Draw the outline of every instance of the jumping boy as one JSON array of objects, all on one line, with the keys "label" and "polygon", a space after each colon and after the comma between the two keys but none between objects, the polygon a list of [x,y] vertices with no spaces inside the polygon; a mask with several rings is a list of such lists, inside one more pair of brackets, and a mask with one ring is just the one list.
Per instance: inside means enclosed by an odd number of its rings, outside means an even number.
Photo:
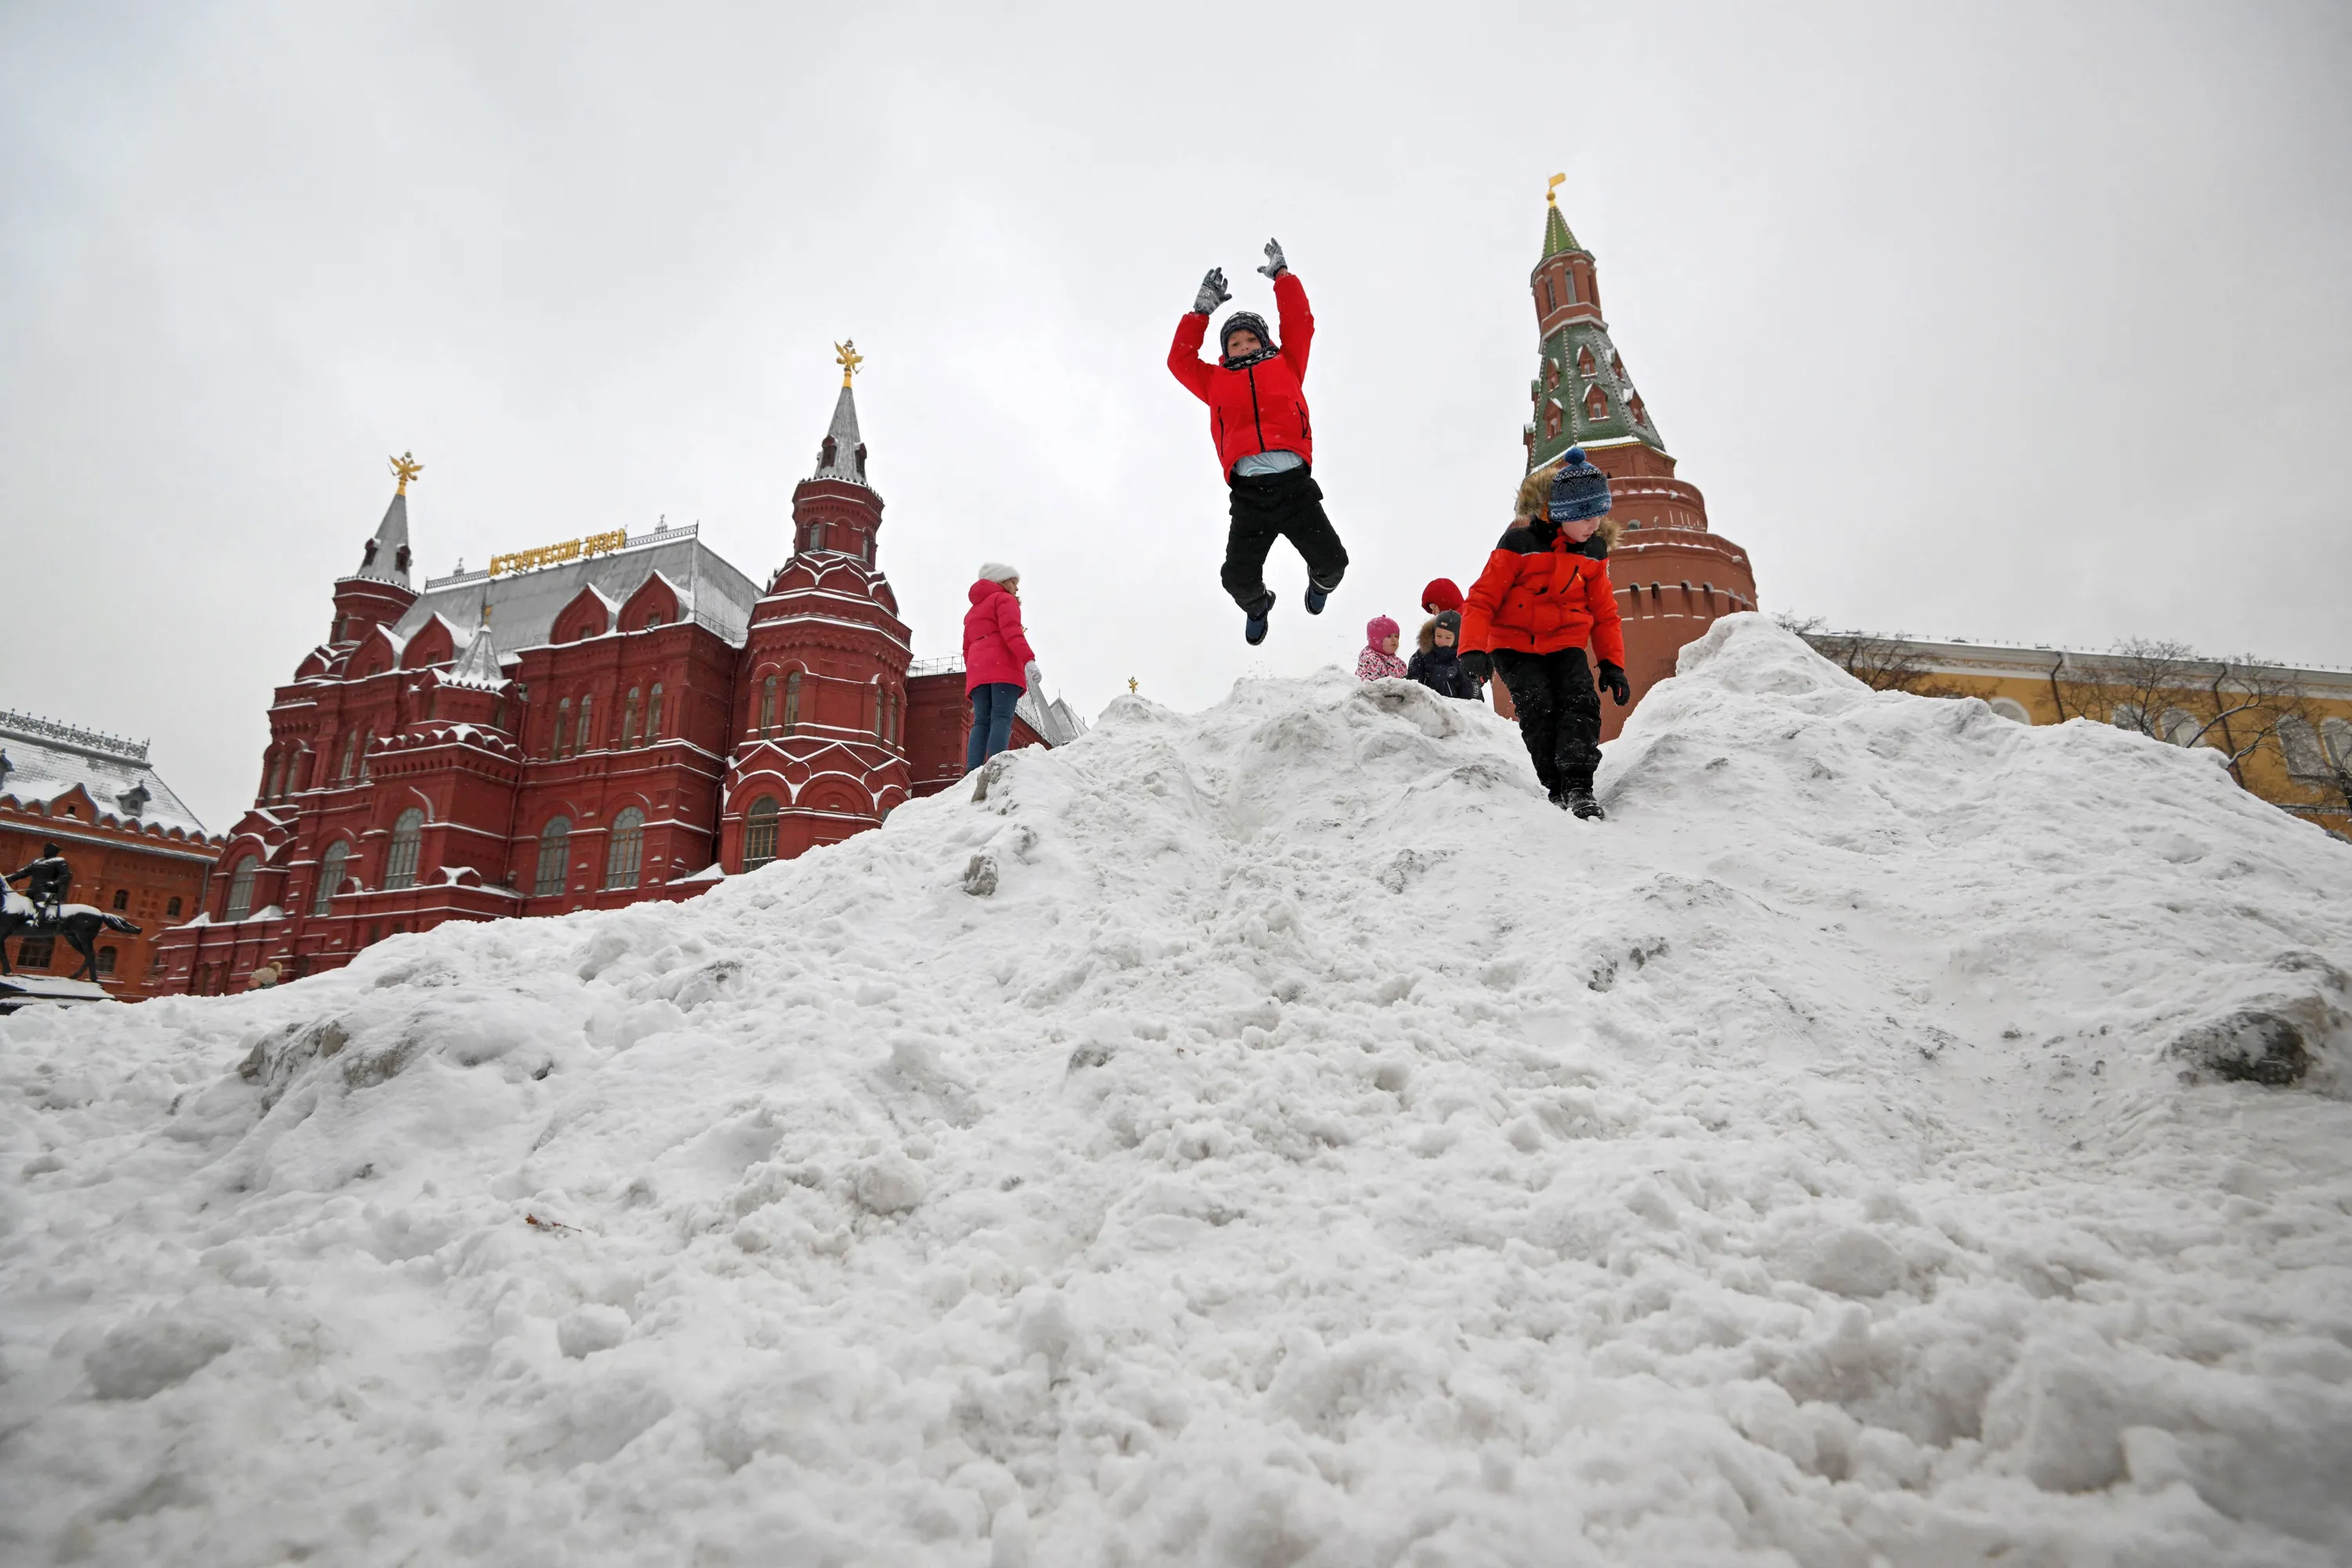
[{"label": "jumping boy", "polygon": [[1604,815],[1591,790],[1599,760],[1600,706],[1584,652],[1589,640],[1598,658],[1600,679],[1621,708],[1630,702],[1620,619],[1605,561],[1617,529],[1605,519],[1612,502],[1606,476],[1588,463],[1580,447],[1570,447],[1555,466],[1532,472],[1521,485],[1514,526],[1503,535],[1465,602],[1459,663],[1475,678],[1499,674],[1509,692],[1536,772],[1552,801],[1580,818],[1598,819]]},{"label": "jumping boy", "polygon": [[1273,280],[1281,326],[1281,342],[1275,342],[1262,316],[1243,310],[1226,317],[1220,334],[1221,356],[1213,365],[1199,358],[1213,310],[1230,298],[1222,268],[1206,274],[1191,311],[1179,320],[1168,363],[1176,378],[1211,408],[1213,438],[1231,489],[1231,524],[1221,583],[1245,615],[1245,640],[1254,647],[1265,639],[1276,597],[1264,582],[1264,565],[1275,538],[1287,538],[1308,568],[1306,610],[1318,615],[1343,576],[1349,559],[1321,506],[1322,493],[1311,475],[1311,421],[1301,388],[1315,326],[1303,286],[1289,269],[1277,241],[1265,245],[1266,264],[1256,269]]}]

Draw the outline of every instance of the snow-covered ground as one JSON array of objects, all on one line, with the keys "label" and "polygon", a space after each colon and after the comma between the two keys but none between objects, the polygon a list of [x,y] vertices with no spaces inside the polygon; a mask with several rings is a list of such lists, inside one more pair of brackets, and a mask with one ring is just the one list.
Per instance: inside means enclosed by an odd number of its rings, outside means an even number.
[{"label": "snow-covered ground", "polygon": [[341,972],[257,995],[16,1016],[0,1030],[0,1559],[11,1563],[982,1564],[2326,1564],[2352,1556],[2352,851],[2234,789],[2210,758],[2087,724],[2029,731],[1980,705],[1869,693],[1764,620],[1721,622],[1608,751],[1601,826],[1547,805],[1507,725],[1400,682],[1254,681],[1199,716],[1123,699],[1076,745],[995,764],[987,785],[908,806],[882,830],[677,904],[391,940]]}]

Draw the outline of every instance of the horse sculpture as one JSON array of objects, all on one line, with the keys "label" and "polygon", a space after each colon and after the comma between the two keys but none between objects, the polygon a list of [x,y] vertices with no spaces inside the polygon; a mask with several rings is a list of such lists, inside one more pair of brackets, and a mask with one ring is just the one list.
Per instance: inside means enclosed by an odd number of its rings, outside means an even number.
[{"label": "horse sculpture", "polygon": [[95,982],[100,978],[95,940],[102,930],[139,935],[142,928],[121,916],[84,904],[64,904],[52,921],[40,921],[30,900],[10,890],[0,902],[0,975],[15,974],[7,955],[8,939],[22,936],[62,936],[81,958],[81,967],[71,978]]}]

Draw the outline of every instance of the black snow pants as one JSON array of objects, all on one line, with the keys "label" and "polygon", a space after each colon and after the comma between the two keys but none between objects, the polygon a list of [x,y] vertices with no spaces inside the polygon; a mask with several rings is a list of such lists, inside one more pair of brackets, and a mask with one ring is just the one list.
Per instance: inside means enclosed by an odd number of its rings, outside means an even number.
[{"label": "black snow pants", "polygon": [[1490,655],[1496,672],[1507,686],[1535,771],[1548,792],[1556,794],[1566,784],[1590,788],[1600,760],[1599,739],[1601,719],[1599,697],[1582,648],[1565,648],[1543,655],[1499,648]]},{"label": "black snow pants", "polygon": [[1237,477],[1232,480],[1231,525],[1221,578],[1223,588],[1244,611],[1256,610],[1268,595],[1262,570],[1276,538],[1287,538],[1304,559],[1312,583],[1328,592],[1339,584],[1349,563],[1349,555],[1321,507],[1322,493],[1307,466],[1276,474]]}]

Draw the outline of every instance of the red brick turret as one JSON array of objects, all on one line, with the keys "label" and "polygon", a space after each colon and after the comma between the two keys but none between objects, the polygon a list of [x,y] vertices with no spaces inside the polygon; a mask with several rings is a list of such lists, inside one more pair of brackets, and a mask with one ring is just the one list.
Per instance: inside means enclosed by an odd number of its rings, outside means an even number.
[{"label": "red brick turret", "polygon": [[[1628,675],[1636,704],[1649,689],[1673,674],[1677,655],[1719,616],[1757,608],[1753,572],[1745,550],[1709,531],[1704,498],[1696,487],[1681,479],[1600,312],[1595,258],[1577,241],[1550,197],[1543,254],[1529,279],[1541,340],[1538,372],[1530,388],[1535,415],[1523,434],[1530,470],[1578,444],[1610,479],[1613,513],[1623,531],[1609,562],[1624,629]],[[1614,737],[1632,710],[1603,700],[1603,740]]]}]

